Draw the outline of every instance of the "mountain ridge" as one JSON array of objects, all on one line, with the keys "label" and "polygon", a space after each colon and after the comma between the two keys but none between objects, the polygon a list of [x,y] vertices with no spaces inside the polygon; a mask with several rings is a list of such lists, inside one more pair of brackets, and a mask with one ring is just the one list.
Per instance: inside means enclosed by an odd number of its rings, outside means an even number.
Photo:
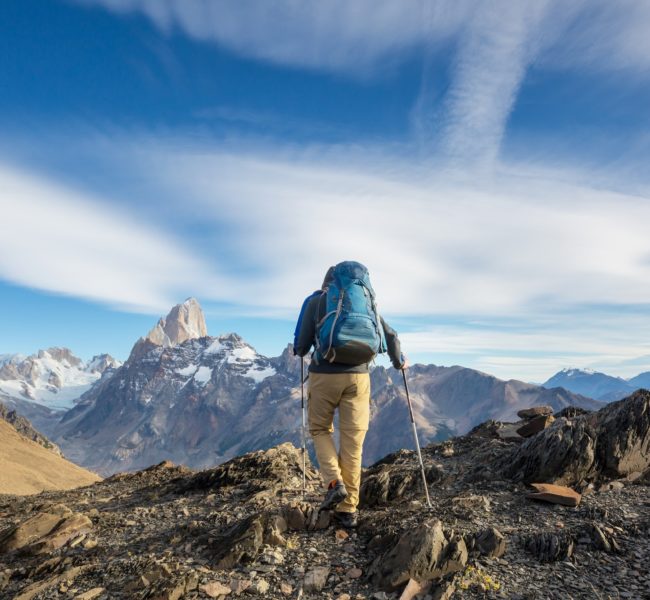
[{"label": "mountain ridge", "polygon": [[[140,469],[167,459],[199,468],[211,466],[246,451],[267,448],[285,441],[300,443],[300,361],[289,344],[278,357],[264,357],[236,333],[209,337],[199,302],[192,298],[172,308],[147,334],[136,341],[126,363],[107,370],[63,415],[30,405],[25,398],[14,400],[13,408],[24,413],[74,461],[105,475],[118,471]],[[407,372],[416,421],[423,444],[465,433],[484,420],[506,420],[515,418],[518,410],[537,404],[548,404],[556,411],[573,404],[591,410],[601,407],[597,402],[561,389],[550,390],[515,380],[503,381],[490,375],[460,366],[413,365]],[[371,425],[366,438],[364,460],[367,465],[392,451],[411,447],[413,443],[401,373],[380,366],[372,369]]]}]

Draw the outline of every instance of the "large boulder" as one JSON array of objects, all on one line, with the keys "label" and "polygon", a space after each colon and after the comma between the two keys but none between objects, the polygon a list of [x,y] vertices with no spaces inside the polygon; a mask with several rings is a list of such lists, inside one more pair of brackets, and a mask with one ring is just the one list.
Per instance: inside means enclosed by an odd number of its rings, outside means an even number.
[{"label": "large boulder", "polygon": [[597,460],[600,471],[605,477],[614,478],[624,477],[635,472],[642,472],[650,466],[650,392],[640,389],[628,398],[611,404],[597,412],[598,426]]},{"label": "large boulder", "polygon": [[640,390],[629,397],[609,405],[597,412],[577,416],[573,418],[559,418],[551,426],[525,441],[503,460],[500,465],[507,477],[528,483],[537,482],[546,482],[572,486],[599,479],[623,478],[633,473],[643,472],[650,467],[650,391]]},{"label": "large boulder", "polygon": [[596,431],[583,417],[575,420],[559,419],[549,428],[528,439],[507,456],[504,462],[504,474],[511,479],[528,483],[537,482],[551,482],[564,485],[573,485],[585,479],[591,474],[595,460]]}]

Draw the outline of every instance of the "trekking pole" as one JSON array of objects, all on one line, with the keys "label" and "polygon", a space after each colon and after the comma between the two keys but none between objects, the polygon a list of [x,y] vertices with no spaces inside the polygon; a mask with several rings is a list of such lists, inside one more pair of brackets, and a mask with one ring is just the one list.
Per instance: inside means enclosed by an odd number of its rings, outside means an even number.
[{"label": "trekking pole", "polygon": [[302,499],[305,500],[306,486],[306,439],[305,430],[306,426],[305,413],[304,390],[304,385],[305,381],[304,376],[304,357],[301,357],[301,400],[302,422],[301,432],[302,442]]},{"label": "trekking pole", "polygon": [[407,400],[410,417],[415,443],[417,453],[420,465],[423,484],[428,508],[433,509],[430,499],[428,489],[425,470],[421,453],[415,421],[413,412],[406,378],[405,369],[401,369],[403,377]]}]

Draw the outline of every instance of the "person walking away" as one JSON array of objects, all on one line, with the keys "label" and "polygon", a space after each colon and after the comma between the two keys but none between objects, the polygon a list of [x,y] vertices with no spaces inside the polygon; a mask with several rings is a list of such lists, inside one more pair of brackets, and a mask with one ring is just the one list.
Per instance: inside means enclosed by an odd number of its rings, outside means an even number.
[{"label": "person walking away", "polygon": [[[321,288],[306,298],[302,306],[294,337],[294,354],[303,357],[314,347],[309,368],[308,422],[325,489],[325,497],[321,505],[320,510],[334,509],[333,516],[342,527],[352,528],[357,526],[363,443],[369,424],[370,392],[369,363],[380,353],[387,351],[395,369],[405,369],[407,365],[397,334],[379,315],[367,268],[358,262],[346,261],[328,269]],[[339,412],[339,451],[337,452],[333,435],[333,420],[337,408]]]}]

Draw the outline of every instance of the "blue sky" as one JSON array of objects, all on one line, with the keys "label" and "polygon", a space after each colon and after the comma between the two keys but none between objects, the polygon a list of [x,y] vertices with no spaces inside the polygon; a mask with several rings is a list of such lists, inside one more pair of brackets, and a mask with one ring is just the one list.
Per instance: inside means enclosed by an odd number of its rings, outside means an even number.
[{"label": "blue sky", "polygon": [[650,368],[650,186],[650,4],[638,2],[540,0],[532,2],[429,1],[225,2],[198,0],[10,0],[0,4],[0,249],[0,353],[30,353],[48,345],[67,345],[84,358],[103,351],[125,359],[133,342],[175,303],[193,295],[204,305],[211,334],[236,330],[266,355],[278,354],[290,339],[297,308],[331,263],[355,258],[369,265],[383,314],[399,331],[412,360],[470,366],[502,377],[541,381],[565,366],[593,367],[626,377]]}]

